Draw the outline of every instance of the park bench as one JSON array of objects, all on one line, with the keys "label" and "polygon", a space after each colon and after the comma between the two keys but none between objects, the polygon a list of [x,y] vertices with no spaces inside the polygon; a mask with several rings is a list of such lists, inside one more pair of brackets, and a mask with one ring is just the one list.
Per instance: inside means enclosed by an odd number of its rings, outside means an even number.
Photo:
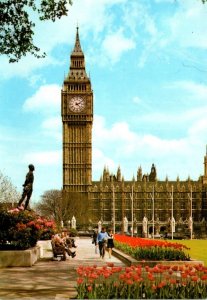
[{"label": "park bench", "polygon": [[66,260],[66,256],[64,247],[60,247],[56,246],[54,241],[52,240],[51,242],[53,254],[53,258],[56,259],[60,258],[60,260]]}]

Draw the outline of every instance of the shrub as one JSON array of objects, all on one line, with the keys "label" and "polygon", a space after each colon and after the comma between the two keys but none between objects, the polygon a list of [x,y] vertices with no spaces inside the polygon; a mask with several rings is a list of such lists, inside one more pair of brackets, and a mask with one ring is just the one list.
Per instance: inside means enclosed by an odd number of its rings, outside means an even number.
[{"label": "shrub", "polygon": [[54,235],[55,226],[54,222],[52,222],[38,216],[35,212],[25,211],[20,211],[15,209],[10,211],[0,211],[0,250],[24,250],[35,246],[37,242],[41,237],[50,238],[53,233]]},{"label": "shrub", "polygon": [[72,228],[70,228],[69,231],[71,237],[75,237],[78,236],[78,231],[76,229]]},{"label": "shrub", "polygon": [[43,240],[50,240],[55,233],[56,233],[57,229],[55,222],[42,217],[39,217],[37,220],[37,221],[41,226],[41,231],[40,238],[38,239]]}]

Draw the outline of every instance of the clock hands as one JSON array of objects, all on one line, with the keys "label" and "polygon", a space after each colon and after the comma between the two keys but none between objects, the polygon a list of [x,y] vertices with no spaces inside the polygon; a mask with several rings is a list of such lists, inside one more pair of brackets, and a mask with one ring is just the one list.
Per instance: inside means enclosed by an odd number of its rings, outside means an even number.
[{"label": "clock hands", "polygon": [[80,97],[74,97],[72,98],[71,98],[69,106],[70,106],[72,111],[77,112],[79,112],[83,110],[85,106],[85,101]]}]

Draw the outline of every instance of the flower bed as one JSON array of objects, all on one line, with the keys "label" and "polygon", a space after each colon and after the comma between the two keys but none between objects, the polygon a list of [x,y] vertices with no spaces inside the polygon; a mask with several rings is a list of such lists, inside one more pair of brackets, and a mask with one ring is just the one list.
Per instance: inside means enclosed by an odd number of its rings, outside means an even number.
[{"label": "flower bed", "polygon": [[148,266],[143,268],[140,266],[134,266],[122,268],[120,267],[115,267],[112,263],[98,269],[97,266],[82,266],[77,269],[78,278],[77,281],[77,298],[80,299],[156,299],[206,299],[207,295],[207,268],[200,264],[192,266],[188,264],[179,265],[179,266],[174,265],[172,266],[159,264],[152,268]]},{"label": "flower bed", "polygon": [[188,249],[186,246],[179,243],[174,243],[165,241],[157,240],[152,240],[141,238],[130,237],[122,235],[114,235],[115,243],[115,247],[123,252],[128,254],[138,260],[149,260],[154,261],[152,260],[160,261],[158,260],[175,261],[186,261],[190,260],[189,254],[185,253]]}]

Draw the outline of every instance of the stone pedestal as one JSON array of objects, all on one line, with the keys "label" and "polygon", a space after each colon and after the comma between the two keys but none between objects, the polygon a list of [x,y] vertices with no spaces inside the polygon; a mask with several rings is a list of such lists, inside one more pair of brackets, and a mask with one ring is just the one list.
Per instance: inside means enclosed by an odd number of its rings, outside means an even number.
[{"label": "stone pedestal", "polygon": [[40,248],[40,258],[52,258],[53,256],[51,241],[52,240],[40,240],[37,242],[37,246],[41,247]]}]

